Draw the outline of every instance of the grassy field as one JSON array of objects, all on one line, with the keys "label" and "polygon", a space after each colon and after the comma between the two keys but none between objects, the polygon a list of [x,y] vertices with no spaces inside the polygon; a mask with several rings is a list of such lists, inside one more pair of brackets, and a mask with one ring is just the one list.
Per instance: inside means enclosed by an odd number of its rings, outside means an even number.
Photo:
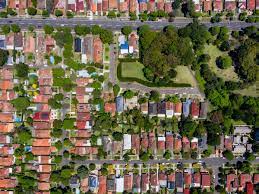
[{"label": "grassy field", "polygon": [[144,77],[143,71],[144,65],[138,62],[123,62],[122,65],[122,77],[125,77],[136,78],[146,81],[148,80]]},{"label": "grassy field", "polygon": [[192,85],[192,87],[196,87],[197,83],[194,77],[191,73],[188,67],[184,66],[177,66],[175,70],[177,71],[177,76],[172,80],[176,83],[187,83]]},{"label": "grassy field", "polygon": [[212,71],[216,73],[217,76],[222,78],[223,80],[227,81],[231,80],[232,81],[238,81],[239,79],[237,74],[235,73],[234,68],[233,66],[227,69],[221,69],[217,67],[216,62],[216,58],[222,55],[227,55],[227,53],[220,51],[216,46],[209,44],[211,45],[205,45],[205,53],[210,55],[211,59],[209,63],[209,65]]},{"label": "grassy field", "polygon": [[105,44],[104,51],[105,55],[105,59],[103,60],[108,61],[110,60],[110,49],[108,44]]},{"label": "grassy field", "polygon": [[255,89],[259,87],[256,87],[256,84],[255,84],[253,85],[241,90],[235,90],[234,93],[239,94],[246,96],[259,97],[259,92]]}]

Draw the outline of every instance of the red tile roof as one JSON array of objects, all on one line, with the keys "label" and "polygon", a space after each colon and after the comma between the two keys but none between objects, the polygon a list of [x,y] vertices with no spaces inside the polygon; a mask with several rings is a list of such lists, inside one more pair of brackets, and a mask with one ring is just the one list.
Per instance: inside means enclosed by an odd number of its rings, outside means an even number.
[{"label": "red tile roof", "polygon": [[49,139],[34,139],[33,144],[32,145],[36,147],[38,146],[47,147],[51,145],[51,140]]},{"label": "red tile roof", "polygon": [[155,7],[156,5],[154,1],[153,2],[151,1],[147,3],[147,10],[150,12],[154,12],[155,11]]},{"label": "red tile roof", "polygon": [[252,10],[254,10],[256,6],[254,5],[256,5],[255,0],[247,0],[247,9]]},{"label": "red tile roof", "polygon": [[76,11],[79,12],[84,12],[84,0],[76,0]]},{"label": "red tile roof", "polygon": [[36,122],[37,121],[33,122],[33,125],[34,129],[50,129],[51,127],[49,122],[40,122],[42,121]]},{"label": "red tile roof", "polygon": [[131,191],[132,190],[133,182],[133,178],[131,174],[127,174],[125,175],[124,176],[124,190],[127,191]]},{"label": "red tile roof", "polygon": [[236,8],[236,2],[234,1],[225,1],[225,9],[230,11],[234,11]]},{"label": "red tile roof", "polygon": [[232,192],[233,187],[235,189],[239,188],[238,187],[238,179],[236,174],[229,174],[227,175],[226,186],[226,191],[228,192]]},{"label": "red tile roof", "polygon": [[139,4],[139,11],[142,12],[147,11],[147,3],[143,2],[142,2],[140,3]]},{"label": "red tile roof", "polygon": [[0,112],[0,121],[5,123],[6,122],[13,122],[13,114],[11,113],[4,113]]},{"label": "red tile roof", "polygon": [[103,0],[102,3],[102,9],[104,12],[108,11],[108,0]]},{"label": "red tile roof", "polygon": [[158,175],[155,173],[151,173],[150,176],[150,185],[153,186],[157,186],[158,184]]},{"label": "red tile roof", "polygon": [[148,174],[142,174],[141,184],[142,192],[146,192],[148,189],[149,182],[149,178]]},{"label": "red tile roof", "polygon": [[39,181],[44,182],[49,182],[50,178],[50,173],[40,173],[39,176]]},{"label": "red tile roof", "polygon": [[252,176],[249,174],[241,174],[240,177],[240,186],[244,189],[246,185],[246,183],[251,182],[252,182]]},{"label": "red tile roof", "polygon": [[175,180],[175,174],[174,173],[170,173],[172,174],[168,175],[168,181],[170,181],[174,182]]},{"label": "red tile roof", "polygon": [[232,139],[230,137],[226,138],[225,136],[224,143],[225,149],[232,151],[233,147],[232,146]]},{"label": "red tile roof", "polygon": [[13,131],[14,129],[14,123],[0,123],[0,133],[9,133]]},{"label": "red tile roof", "polygon": [[93,58],[95,63],[102,63],[103,55],[103,45],[101,40],[99,39],[101,38],[94,38],[93,43],[94,54],[92,55],[94,55]]},{"label": "red tile roof", "polygon": [[174,143],[174,151],[179,151],[177,152],[181,151],[182,147],[182,143],[180,138],[175,138]]},{"label": "red tile roof", "polygon": [[157,10],[161,10],[164,11],[164,4],[165,6],[164,2],[157,2]]},{"label": "red tile roof", "polygon": [[176,103],[174,109],[175,107],[174,112],[177,113],[182,113],[182,103],[180,102],[178,103]]},{"label": "red tile roof", "polygon": [[105,194],[107,192],[106,183],[107,179],[106,176],[100,176],[98,177],[99,181],[99,185],[98,194]]},{"label": "red tile roof", "polygon": [[50,173],[51,171],[51,165],[45,164],[47,165],[39,165],[39,172],[46,173]]},{"label": "red tile roof", "polygon": [[200,184],[201,182],[201,174],[198,172],[197,172],[193,174],[193,183],[196,184]]},{"label": "red tile roof", "polygon": [[139,154],[140,148],[140,139],[139,134],[133,134],[131,137],[131,143],[132,149],[136,152],[134,153]]},{"label": "red tile roof", "polygon": [[0,188],[5,189],[11,188],[15,188],[16,186],[16,180],[12,179],[0,179]]},{"label": "red tile roof", "polygon": [[50,189],[50,183],[44,182],[38,182],[38,189],[41,191],[46,191]]},{"label": "red tile roof", "polygon": [[249,194],[253,194],[254,192],[254,187],[252,183],[250,181],[248,184],[247,182],[246,189],[246,193]]},{"label": "red tile roof", "polygon": [[89,131],[85,130],[78,130],[77,133],[77,137],[86,138],[87,138],[91,137],[91,133]]},{"label": "red tile roof", "polygon": [[254,184],[258,184],[259,182],[259,174],[254,174],[253,177],[253,182]]},{"label": "red tile roof", "polygon": [[14,86],[13,81],[11,80],[0,80],[0,89],[3,90],[12,90]]},{"label": "red tile roof", "polygon": [[3,67],[5,68],[0,69],[0,79],[7,80],[12,80],[13,78],[13,70],[8,68]]},{"label": "red tile roof", "polygon": [[115,114],[116,110],[116,104],[114,103],[105,103],[105,108],[104,106],[105,112],[108,112],[112,114],[113,116]]},{"label": "red tile roof", "polygon": [[184,181],[185,187],[188,187],[189,188],[192,182],[192,175],[186,172],[184,174]]},{"label": "red tile roof", "polygon": [[199,115],[199,104],[194,101],[191,103],[191,113],[192,117],[198,117]]},{"label": "red tile roof", "polygon": [[189,188],[185,188],[184,190],[184,194],[190,194],[190,189]]},{"label": "red tile roof", "polygon": [[91,120],[91,115],[88,111],[88,113],[79,112],[78,114],[77,112],[77,120],[80,121],[87,121]]},{"label": "red tile roof", "polygon": [[[0,176],[1,180],[3,178],[8,178],[10,173],[10,169],[12,168],[0,168]],[[0,193],[1,194],[1,191]]]},{"label": "red tile roof", "polygon": [[174,139],[173,134],[167,134],[166,137],[166,149],[171,150],[173,150]]},{"label": "red tile roof", "polygon": [[118,5],[118,4],[117,0],[111,0],[107,1],[109,2],[109,8],[110,10],[117,9]]},{"label": "red tile roof", "polygon": [[119,5],[119,10],[120,12],[124,12],[128,11],[128,5],[127,1],[123,2],[120,2]]},{"label": "red tile roof", "polygon": [[166,2],[165,5],[165,12],[169,13],[172,12],[172,3],[170,2]]},{"label": "red tile roof", "polygon": [[32,149],[32,153],[35,155],[50,155],[51,151],[51,148],[47,147],[34,147],[33,145]]},{"label": "red tile roof", "polygon": [[33,117],[33,120],[38,121],[49,121],[50,117],[50,113],[48,112],[36,112]]},{"label": "red tile roof", "polygon": [[210,187],[211,183],[211,179],[210,175],[206,173],[202,173],[201,176],[201,184],[203,188],[208,187]]},{"label": "red tile roof", "polygon": [[7,157],[0,157],[0,166],[5,166],[5,167],[13,165],[13,161],[14,159],[12,155],[8,155]]}]

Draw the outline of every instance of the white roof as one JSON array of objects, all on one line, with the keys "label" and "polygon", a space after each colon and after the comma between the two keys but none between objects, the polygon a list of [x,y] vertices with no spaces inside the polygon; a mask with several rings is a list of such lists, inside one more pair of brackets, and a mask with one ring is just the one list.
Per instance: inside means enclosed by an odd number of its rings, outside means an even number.
[{"label": "white roof", "polygon": [[191,141],[192,142],[198,142],[198,138],[194,137],[193,137]]},{"label": "white roof", "polygon": [[165,137],[163,136],[158,136],[158,141],[165,141]]},{"label": "white roof", "polygon": [[233,153],[237,154],[241,154],[246,152],[246,147],[243,145],[238,145],[234,147]]},{"label": "white roof", "polygon": [[116,191],[118,193],[122,193],[124,190],[124,178],[123,177],[119,177],[115,179]]},{"label": "white roof", "polygon": [[251,129],[252,130],[249,126],[236,126],[234,130],[234,134],[247,134],[251,133]]},{"label": "white roof", "polygon": [[123,137],[123,148],[124,150],[128,150],[131,149],[131,135],[129,134],[124,134]]},{"label": "white roof", "polygon": [[132,54],[134,50],[133,46],[129,46],[129,53],[131,53]]},{"label": "white roof", "polygon": [[68,4],[75,4],[75,0],[68,0]]},{"label": "white roof", "polygon": [[118,38],[119,45],[124,44],[126,39],[124,35],[120,35]]}]

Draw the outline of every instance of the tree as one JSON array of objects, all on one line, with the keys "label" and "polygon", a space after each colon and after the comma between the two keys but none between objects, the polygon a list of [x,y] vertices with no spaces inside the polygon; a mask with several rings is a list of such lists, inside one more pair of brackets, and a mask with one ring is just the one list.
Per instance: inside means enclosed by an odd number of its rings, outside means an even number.
[{"label": "tree", "polygon": [[28,9],[27,7],[27,11],[29,15],[34,16],[37,14],[37,9],[33,7],[29,7]]},{"label": "tree", "polygon": [[86,34],[90,34],[91,30],[89,27],[82,25],[76,25],[74,29],[76,34],[80,36],[85,36]]},{"label": "tree", "polygon": [[16,73],[16,76],[20,78],[25,78],[27,77],[29,72],[29,68],[27,64],[21,63],[17,64],[15,66]]},{"label": "tree", "polygon": [[11,31],[15,33],[19,33],[21,31],[20,27],[16,24],[12,24],[11,27]]},{"label": "tree", "polygon": [[56,17],[60,17],[63,16],[63,11],[58,9],[56,10],[55,11],[55,15]]},{"label": "tree", "polygon": [[17,111],[21,111],[22,112],[26,110],[30,105],[30,101],[28,97],[19,97],[15,99],[11,101],[11,102]]},{"label": "tree", "polygon": [[121,31],[127,38],[129,35],[132,31],[132,27],[130,26],[124,26],[121,30]]},{"label": "tree", "polygon": [[232,152],[228,150],[226,150],[223,152],[223,156],[228,160],[233,160],[234,158],[234,156]]},{"label": "tree", "polygon": [[120,89],[119,85],[115,84],[114,86],[113,84],[113,90],[114,96],[117,96],[119,94],[120,90]]},{"label": "tree", "polygon": [[6,50],[0,49],[0,67],[6,64],[8,60],[8,58],[9,52]]},{"label": "tree", "polygon": [[245,158],[249,161],[254,161],[256,158],[254,154],[249,152],[246,152],[245,154]]},{"label": "tree", "polygon": [[112,135],[114,140],[117,141],[122,141],[123,137],[123,134],[119,132],[113,132],[113,134]]},{"label": "tree", "polygon": [[8,15],[15,16],[17,15],[16,11],[11,8],[7,8],[7,11]]},{"label": "tree", "polygon": [[214,26],[209,29],[209,30],[212,36],[218,35],[220,31],[220,27],[218,26]]},{"label": "tree", "polygon": [[60,140],[56,142],[54,143],[56,144],[54,144],[57,149],[57,150],[61,150],[63,146],[62,142]]},{"label": "tree", "polygon": [[134,94],[134,92],[130,90],[126,90],[123,94],[123,95],[126,99],[130,99],[133,98]]},{"label": "tree", "polygon": [[0,14],[0,18],[7,18],[8,17],[8,13],[4,11],[1,11]]},{"label": "tree", "polygon": [[1,28],[2,32],[6,35],[9,34],[11,29],[9,25],[3,25]]},{"label": "tree", "polygon": [[219,49],[222,51],[229,51],[230,49],[230,43],[227,41],[223,41],[220,46]]},{"label": "tree", "polygon": [[125,162],[128,162],[130,159],[129,153],[125,153],[123,156]]},{"label": "tree", "polygon": [[147,162],[150,158],[150,154],[147,152],[144,152],[140,153],[140,158],[143,162]]},{"label": "tree", "polygon": [[131,22],[132,21],[133,21],[137,20],[137,16],[135,12],[130,12],[129,14]]},{"label": "tree", "polygon": [[166,150],[163,156],[165,159],[169,160],[172,156],[170,151],[168,150]]},{"label": "tree", "polygon": [[115,11],[109,11],[107,15],[108,18],[112,19],[116,18],[116,14]]},{"label": "tree", "polygon": [[216,59],[216,63],[218,67],[222,69],[226,69],[232,66],[232,62],[233,64],[231,57],[229,56],[220,56]]},{"label": "tree", "polygon": [[239,14],[239,20],[241,21],[245,21],[247,16],[247,13],[245,12],[243,12]]},{"label": "tree", "polygon": [[52,34],[54,30],[53,26],[48,25],[44,25],[44,28],[43,26],[45,34]]},{"label": "tree", "polygon": [[94,163],[90,163],[89,166],[89,170],[92,171],[96,169],[96,165]]},{"label": "tree", "polygon": [[26,144],[32,139],[32,135],[31,131],[27,128],[24,127],[19,129],[17,134],[18,138],[18,141],[22,144]]},{"label": "tree", "polygon": [[74,17],[74,16],[73,12],[69,11],[67,11],[66,14],[67,18],[69,18],[69,19]]},{"label": "tree", "polygon": [[29,24],[28,29],[31,33],[32,32],[34,31],[35,27],[36,26],[30,25]]},{"label": "tree", "polygon": [[104,29],[103,29],[100,34],[100,38],[103,43],[105,44],[106,43],[111,44],[113,41],[113,35],[112,31]]},{"label": "tree", "polygon": [[84,165],[82,165],[77,168],[77,173],[78,175],[81,179],[87,177],[88,173],[88,168]]},{"label": "tree", "polygon": [[175,0],[172,5],[173,9],[176,10],[180,8],[182,1],[183,0]]},{"label": "tree", "polygon": [[108,174],[108,170],[105,168],[101,168],[101,170],[100,170],[102,175],[105,176],[109,175]]},{"label": "tree", "polygon": [[188,0],[186,3],[182,4],[182,12],[183,12],[185,16],[189,16],[193,17],[195,12],[195,6],[192,0]]},{"label": "tree", "polygon": [[44,18],[49,17],[50,14],[49,14],[48,10],[44,10],[46,9],[42,10],[42,15]]},{"label": "tree", "polygon": [[157,91],[154,90],[150,92],[150,100],[153,101],[158,102],[160,97],[160,93]]}]

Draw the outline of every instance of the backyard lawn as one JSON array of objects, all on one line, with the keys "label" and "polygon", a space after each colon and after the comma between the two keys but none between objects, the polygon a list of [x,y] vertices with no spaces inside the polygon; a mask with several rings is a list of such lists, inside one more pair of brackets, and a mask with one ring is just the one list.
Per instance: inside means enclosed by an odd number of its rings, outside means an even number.
[{"label": "backyard lawn", "polygon": [[122,77],[135,78],[142,79],[140,80],[148,81],[144,76],[143,71],[144,65],[138,62],[124,62],[120,65],[122,65]]},{"label": "backyard lawn", "polygon": [[105,44],[104,48],[105,58],[104,60],[107,61],[111,60],[110,59],[110,51],[109,44]]},{"label": "backyard lawn", "polygon": [[191,87],[196,87],[197,83],[194,77],[191,73],[188,67],[186,66],[177,66],[175,70],[177,71],[177,76],[172,80],[176,83],[185,83],[190,84],[193,86]]},{"label": "backyard lawn", "polygon": [[220,51],[217,47],[211,44],[209,45],[205,45],[204,53],[209,54],[211,58],[209,65],[212,71],[216,73],[217,76],[222,78],[225,81],[238,81],[239,79],[237,74],[235,73],[234,68],[233,66],[227,69],[221,69],[217,67],[216,62],[216,58],[222,55],[227,55],[227,53],[225,52]]}]

